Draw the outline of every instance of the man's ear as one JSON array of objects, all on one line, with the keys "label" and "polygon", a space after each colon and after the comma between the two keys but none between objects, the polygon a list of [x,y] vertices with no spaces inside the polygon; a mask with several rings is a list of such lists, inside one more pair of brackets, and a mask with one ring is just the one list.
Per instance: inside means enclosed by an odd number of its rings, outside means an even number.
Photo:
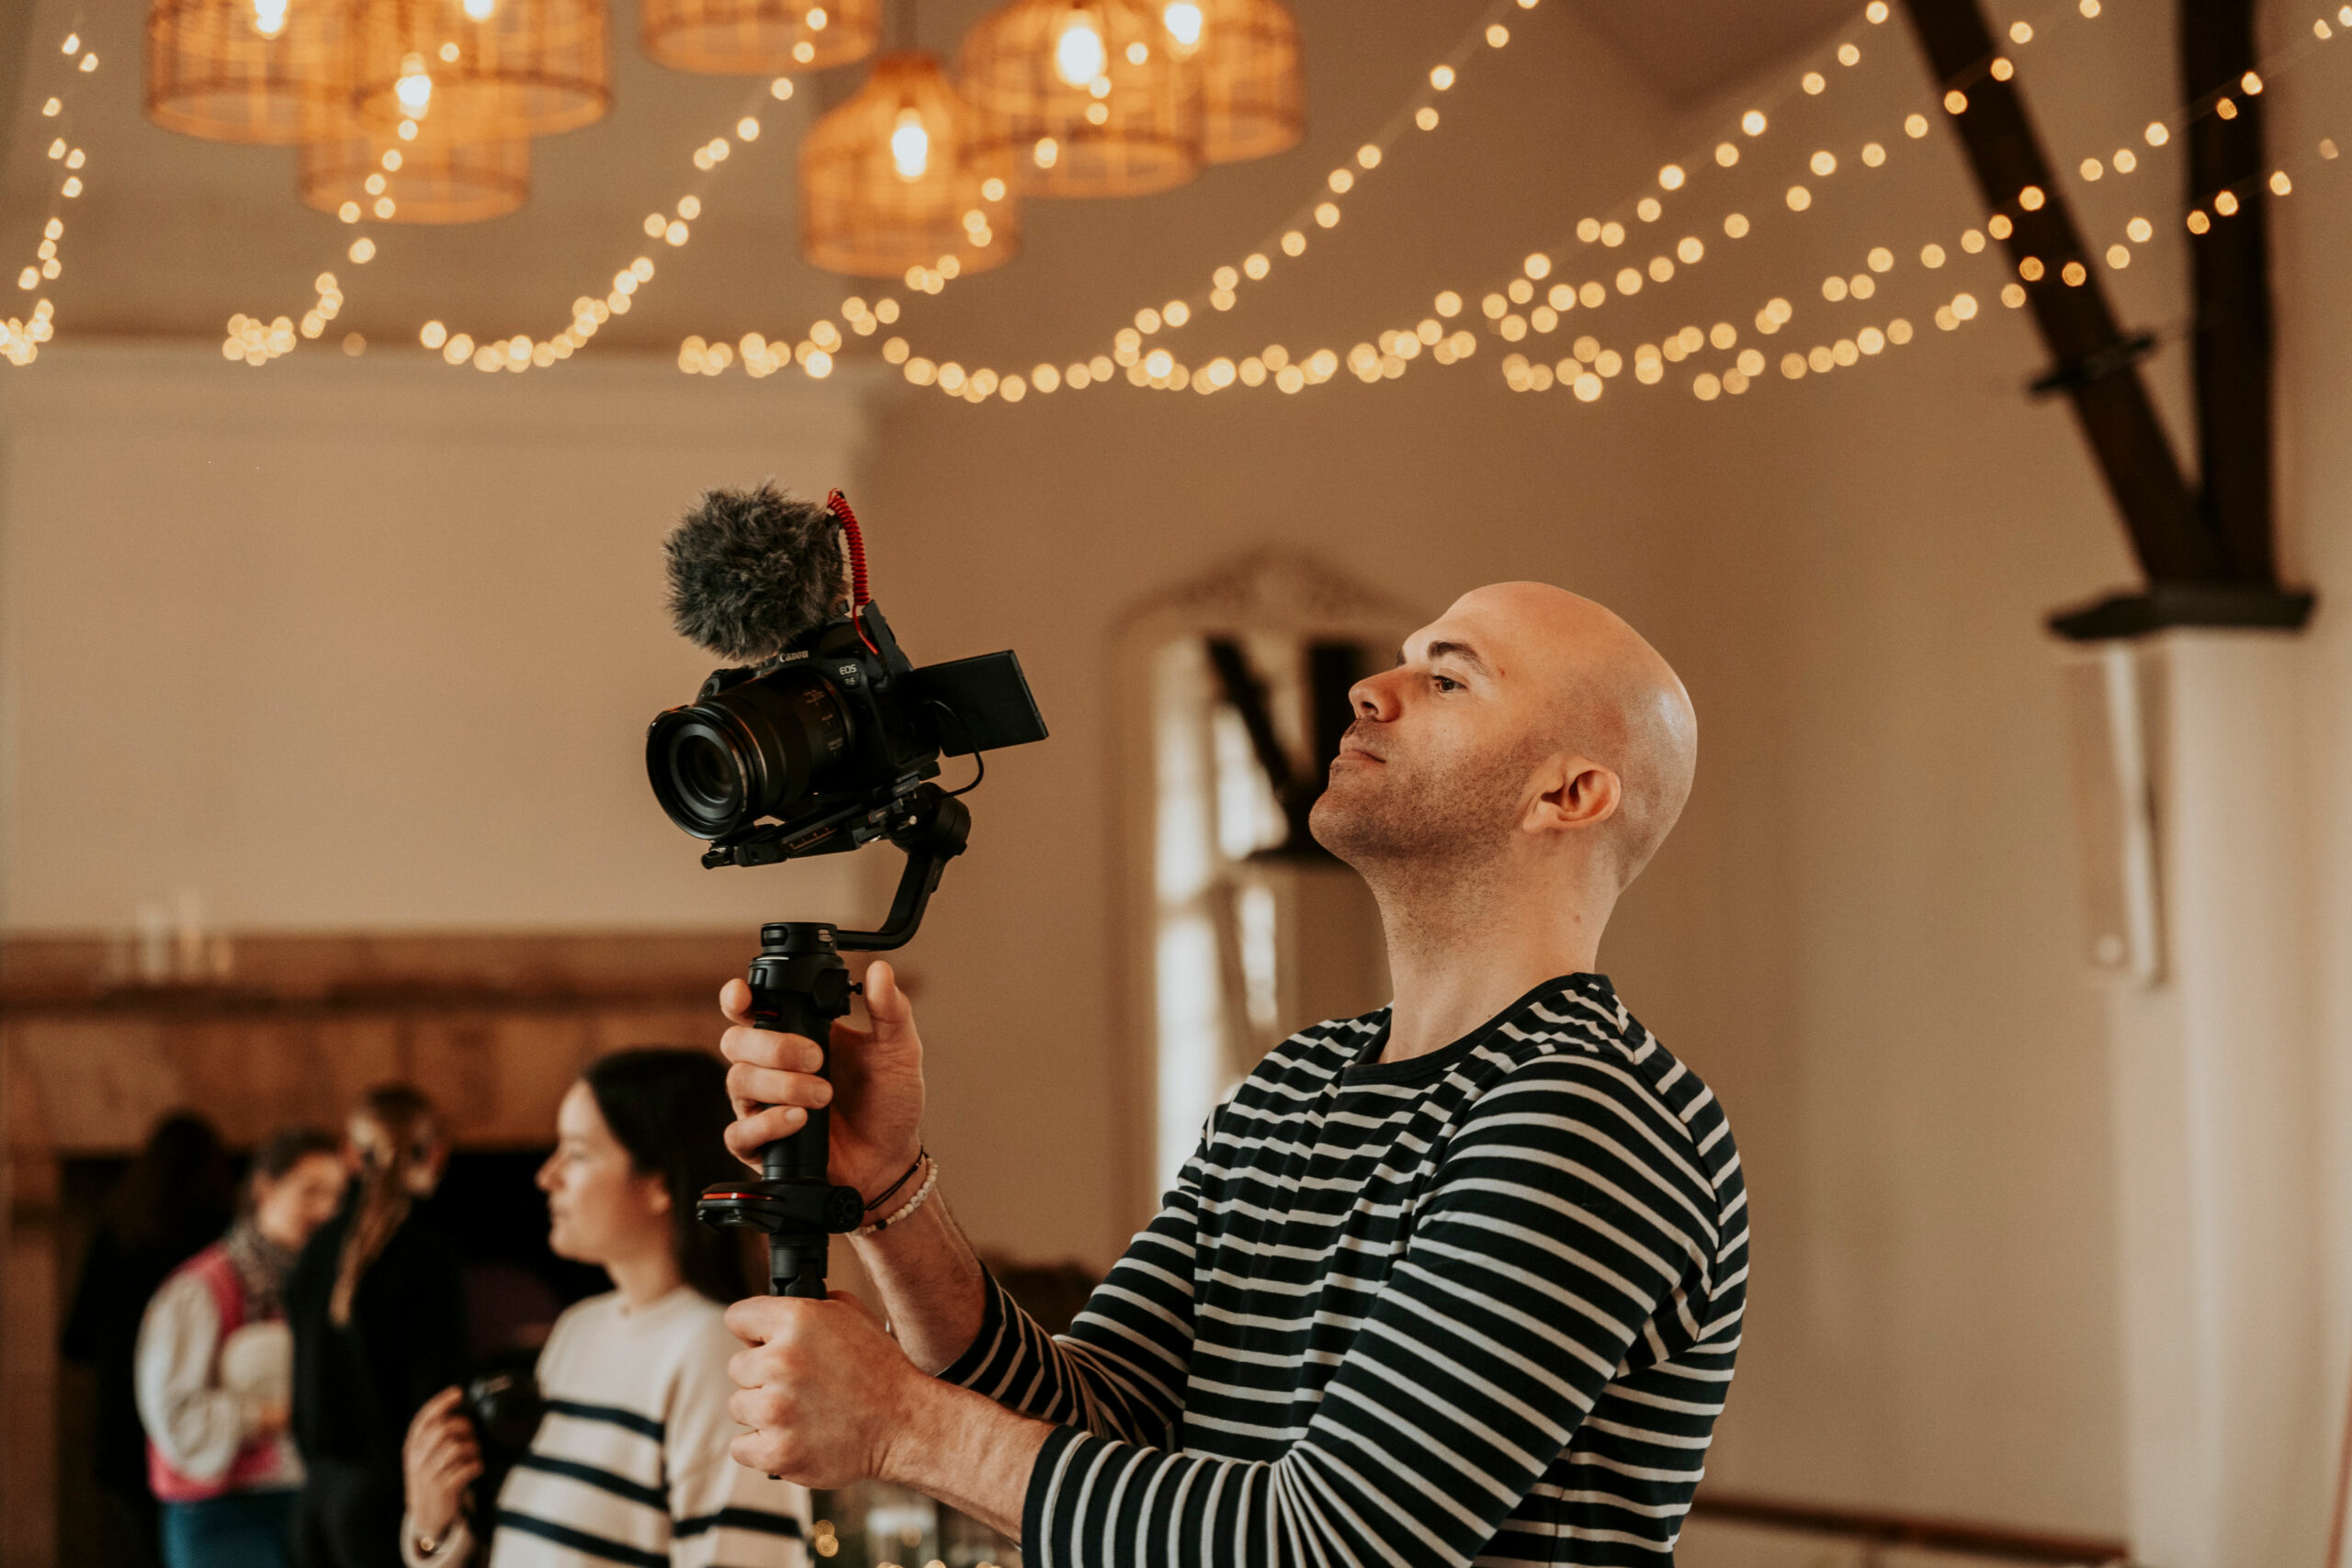
[{"label": "man's ear", "polygon": [[1572,831],[1596,827],[1615,816],[1622,798],[1622,781],[1614,772],[1581,756],[1571,754],[1548,760],[1539,779],[1539,788],[1528,805],[1523,825],[1532,831],[1547,832]]}]

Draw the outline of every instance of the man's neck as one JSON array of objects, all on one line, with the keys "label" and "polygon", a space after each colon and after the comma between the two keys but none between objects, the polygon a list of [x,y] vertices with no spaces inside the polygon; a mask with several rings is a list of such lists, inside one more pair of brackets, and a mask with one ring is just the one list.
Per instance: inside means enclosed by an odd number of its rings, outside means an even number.
[{"label": "man's neck", "polygon": [[1380,1060],[1393,1063],[1429,1054],[1461,1039],[1546,980],[1595,968],[1600,940],[1614,901],[1613,889],[1563,887],[1556,871],[1532,876],[1525,868],[1498,864],[1476,868],[1446,868],[1442,874],[1395,875],[1366,873],[1382,913],[1394,998],[1388,1039]]}]

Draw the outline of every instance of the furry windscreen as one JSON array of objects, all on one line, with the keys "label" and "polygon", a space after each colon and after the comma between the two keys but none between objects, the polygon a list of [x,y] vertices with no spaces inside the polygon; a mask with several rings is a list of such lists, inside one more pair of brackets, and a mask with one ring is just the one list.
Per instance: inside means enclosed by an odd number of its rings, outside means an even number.
[{"label": "furry windscreen", "polygon": [[680,635],[721,657],[753,661],[772,656],[800,633],[846,614],[843,553],[838,522],[820,503],[786,496],[769,481],[749,491],[712,490],[681,522],[666,541],[671,611]]}]

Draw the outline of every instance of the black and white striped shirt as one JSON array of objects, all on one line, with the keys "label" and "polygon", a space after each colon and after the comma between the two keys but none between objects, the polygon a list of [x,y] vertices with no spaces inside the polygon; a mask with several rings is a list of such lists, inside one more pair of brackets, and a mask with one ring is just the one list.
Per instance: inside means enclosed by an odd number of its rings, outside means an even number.
[{"label": "black and white striped shirt", "polygon": [[1305,1029],[1269,1055],[1212,1121],[1178,1185],[1064,1337],[1049,1337],[992,1283],[980,1335],[944,1376],[1057,1425],[1033,1470],[1023,1522],[1028,1568],[1334,1568],[1482,1563],[1668,1563],[1733,1371],[1746,1292],[1747,1223],[1739,1163],[1723,1111],[1704,1085],[1627,1014],[1604,977],[1580,974],[1544,984],[1465,1039],[1419,1059],[1381,1065],[1386,1011]]}]

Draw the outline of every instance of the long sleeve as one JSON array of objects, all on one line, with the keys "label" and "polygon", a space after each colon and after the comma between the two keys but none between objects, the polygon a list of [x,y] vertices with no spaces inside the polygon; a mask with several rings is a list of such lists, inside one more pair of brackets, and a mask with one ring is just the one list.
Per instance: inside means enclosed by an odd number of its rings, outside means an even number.
[{"label": "long sleeve", "polygon": [[[1410,1237],[1302,1429],[1275,1460],[1235,1460],[1167,1450],[1166,1426],[1141,1443],[1091,1423],[1051,1434],[1034,1470],[1024,1513],[1024,1559],[1035,1568],[1255,1568],[1268,1564],[1460,1566],[1471,1562],[1564,1450],[1628,1357],[1651,1356],[1660,1321],[1676,1338],[1701,1345],[1718,1321],[1708,1307],[1721,1237],[1702,1157],[1681,1124],[1651,1113],[1617,1065],[1566,1055],[1521,1063],[1468,1108],[1406,1214]],[[1244,1164],[1217,1171],[1219,1208],[1239,1212],[1281,1201],[1295,1174]]]},{"label": "long sleeve", "polygon": [[400,1398],[395,1450],[413,1412],[449,1385],[463,1383],[469,1371],[463,1277],[456,1256],[436,1234],[420,1233],[407,1237],[401,1269],[394,1273],[400,1292],[396,1312],[384,1314],[397,1322],[405,1345],[398,1364],[399,1387],[384,1391]]},{"label": "long sleeve", "polygon": [[1187,1369],[1193,1337],[1193,1288],[1201,1154],[1196,1151],[1158,1213],[1095,1291],[1068,1336],[1056,1339],[1017,1305],[992,1275],[987,1279],[983,1323],[974,1341],[940,1376],[1023,1414],[1123,1441],[1173,1447],[1179,1442]]},{"label": "long sleeve", "polygon": [[200,1280],[185,1273],[166,1282],[151,1302],[141,1324],[135,1362],[137,1403],[145,1429],[171,1469],[193,1480],[209,1482],[226,1476],[251,1431],[251,1414],[240,1395],[212,1384],[212,1371],[221,1338],[220,1314],[209,1290]]},{"label": "long sleeve", "polygon": [[435,1552],[429,1558],[417,1551],[417,1536],[413,1521],[404,1510],[401,1523],[400,1551],[404,1568],[448,1568],[452,1564],[467,1564],[472,1556],[475,1539],[470,1525],[462,1516],[450,1526],[448,1534],[435,1542]]},{"label": "long sleeve", "polygon": [[751,1470],[734,1461],[729,1445],[742,1429],[728,1414],[727,1403],[735,1387],[725,1368],[736,1344],[715,1315],[701,1328],[695,1350],[683,1361],[667,1416],[663,1446],[671,1528],[670,1559],[673,1568],[801,1568],[806,1562],[810,1499],[806,1488]]}]

